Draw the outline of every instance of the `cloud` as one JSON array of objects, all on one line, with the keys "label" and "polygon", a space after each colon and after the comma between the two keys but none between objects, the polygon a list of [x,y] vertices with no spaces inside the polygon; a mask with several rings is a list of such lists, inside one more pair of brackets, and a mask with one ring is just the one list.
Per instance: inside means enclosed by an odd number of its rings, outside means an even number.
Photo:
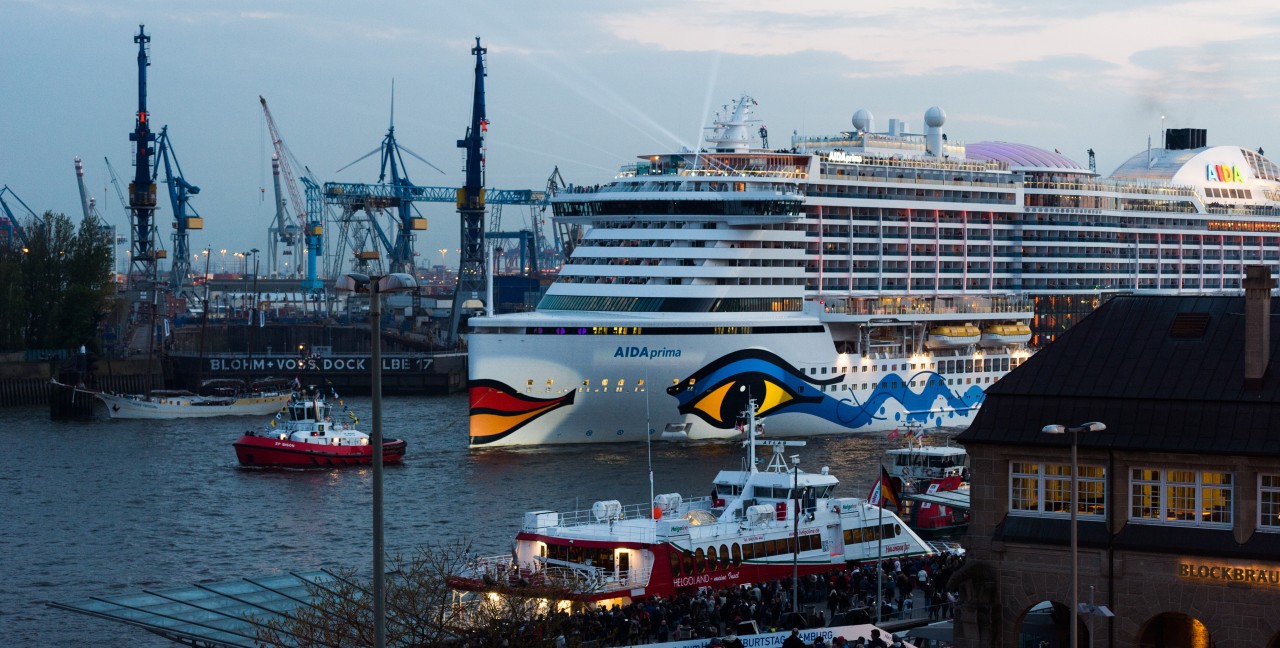
[{"label": "cloud", "polygon": [[820,0],[799,1],[788,4],[785,14],[778,12],[776,3],[763,0],[710,0],[694,3],[659,2],[600,17],[601,26],[621,41],[668,51],[701,52],[715,46],[727,53],[761,57],[817,51],[859,63],[849,76],[934,74],[939,70],[1011,70],[1054,58],[1089,57],[1112,65],[1105,82],[1148,78],[1152,70],[1133,61],[1135,54],[1166,48],[1210,48],[1233,41],[1250,40],[1257,48],[1280,32],[1280,6],[1261,0],[1240,0],[1225,12],[1221,3],[1196,0],[1173,3],[1065,3],[1055,10],[1042,3],[989,2],[981,4],[920,0],[881,5]]}]

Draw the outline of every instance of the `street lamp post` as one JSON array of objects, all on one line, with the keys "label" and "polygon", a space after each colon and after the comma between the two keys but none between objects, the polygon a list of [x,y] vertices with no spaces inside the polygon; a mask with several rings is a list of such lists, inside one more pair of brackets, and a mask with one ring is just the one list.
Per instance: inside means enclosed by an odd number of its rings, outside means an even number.
[{"label": "street lamp post", "polygon": [[386,648],[385,619],[385,585],[383,519],[383,469],[382,394],[380,320],[380,294],[388,292],[412,291],[418,287],[413,276],[405,273],[396,273],[372,277],[358,273],[350,273],[336,279],[335,290],[370,294],[371,359],[372,423],[371,440],[372,448],[373,502],[373,584],[375,639],[375,648]]},{"label": "street lamp post", "polygon": [[1058,435],[1067,433],[1071,434],[1070,531],[1071,570],[1071,602],[1069,635],[1071,648],[1078,648],[1077,628],[1079,609],[1078,582],[1078,540],[1077,517],[1078,500],[1077,481],[1077,456],[1078,436],[1080,432],[1100,432],[1106,430],[1106,424],[1099,422],[1090,422],[1073,427],[1068,427],[1057,424],[1051,424],[1044,427],[1041,433]]},{"label": "street lamp post", "polygon": [[793,552],[793,595],[792,608],[793,616],[798,610],[798,555],[799,551],[798,532],[798,526],[800,515],[800,496],[798,484],[798,473],[799,455],[791,456],[793,468],[793,487],[794,499],[792,548]]}]

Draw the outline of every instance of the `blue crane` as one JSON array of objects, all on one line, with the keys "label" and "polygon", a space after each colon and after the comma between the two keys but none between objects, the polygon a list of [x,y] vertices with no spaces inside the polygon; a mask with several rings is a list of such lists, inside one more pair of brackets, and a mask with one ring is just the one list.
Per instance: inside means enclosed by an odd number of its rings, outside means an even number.
[{"label": "blue crane", "polygon": [[323,215],[324,203],[322,199],[320,186],[305,174],[301,179],[305,186],[307,221],[305,231],[305,240],[307,252],[307,261],[306,274],[302,284],[303,290],[313,295],[319,294],[322,289],[322,283],[317,274],[317,263],[323,253],[324,243],[323,235],[324,231],[324,224]]},{"label": "blue crane", "polygon": [[415,268],[413,243],[416,231],[427,230],[427,221],[413,206],[413,184],[408,178],[402,154],[407,153],[443,174],[444,172],[426,159],[398,143],[395,137],[394,114],[394,88],[393,84],[391,116],[388,130],[380,147],[364,155],[342,168],[339,172],[379,152],[381,160],[377,184],[368,186],[383,187],[387,190],[377,192],[378,201],[360,203],[345,201],[342,205],[352,210],[364,210],[370,213],[380,210],[394,210],[397,218],[394,239],[371,217],[369,221],[382,248],[387,251],[389,266],[388,272],[398,272],[414,274]]},{"label": "blue crane", "polygon": [[11,246],[15,240],[19,245],[25,248],[28,244],[28,238],[20,222],[4,199],[6,193],[24,209],[33,221],[37,218],[35,214],[9,186],[5,185],[0,191],[0,210],[3,210],[3,221],[0,221],[0,235],[4,236],[4,243]]},{"label": "blue crane", "polygon": [[167,126],[163,126],[157,141],[156,162],[150,181],[154,185],[159,175],[161,162],[163,163],[174,220],[173,246],[174,256],[170,272],[169,285],[172,291],[176,293],[185,285],[190,285],[191,266],[188,230],[203,230],[203,220],[189,204],[190,197],[199,193],[201,189],[185,180],[181,167],[167,132]]}]

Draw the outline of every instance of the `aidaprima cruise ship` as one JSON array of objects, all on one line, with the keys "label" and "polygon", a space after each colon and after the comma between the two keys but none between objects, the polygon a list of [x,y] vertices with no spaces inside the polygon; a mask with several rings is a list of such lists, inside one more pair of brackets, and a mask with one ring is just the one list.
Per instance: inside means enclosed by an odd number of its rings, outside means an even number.
[{"label": "aidaprima cruise ship", "polygon": [[1233,146],[1207,146],[1203,129],[1169,130],[1164,148],[1145,148],[1106,178],[1056,152],[1006,142],[959,143],[944,133],[945,113],[936,106],[925,112],[923,134],[894,119],[880,132],[866,109],[854,113],[852,130],[828,136],[793,135],[786,149],[768,148],[767,133],[750,115],[757,102],[744,95],[718,116],[702,150],[642,156],[607,183],[563,191],[552,200],[557,226],[565,235],[568,260],[534,312],[472,318],[469,340],[470,440],[473,447],[742,437],[744,405],[753,399],[770,435],[780,437],[967,425],[983,401],[984,389],[1111,294],[1130,292],[1173,294],[1239,292],[1245,264],[1275,264],[1280,251],[1280,170],[1259,151]]}]

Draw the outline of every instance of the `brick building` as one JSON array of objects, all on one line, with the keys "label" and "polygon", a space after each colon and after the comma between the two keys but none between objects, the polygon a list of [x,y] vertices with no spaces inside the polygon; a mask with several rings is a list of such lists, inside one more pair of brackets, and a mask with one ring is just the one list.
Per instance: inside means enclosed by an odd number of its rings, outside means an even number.
[{"label": "brick building", "polygon": [[[965,544],[969,552],[966,567],[955,576],[962,598],[955,629],[956,646],[1018,648],[1039,643],[1026,637],[1033,609],[1047,611],[1054,624],[1049,647],[1069,645],[1072,563],[1070,502],[1073,435],[1076,441],[1078,600],[1108,607],[1114,618],[1084,611],[1078,614],[1078,645],[1104,647],[1280,647],[1280,365],[1276,357],[1280,334],[1271,335],[1272,311],[1280,313],[1267,267],[1248,268],[1245,296],[1123,296],[1112,299],[992,387],[973,425],[958,437],[970,453],[972,472],[972,522]],[[1076,431],[1083,422],[1104,422],[1105,431]],[[1046,434],[1042,428],[1055,424],[1067,426],[1066,433]]]}]

